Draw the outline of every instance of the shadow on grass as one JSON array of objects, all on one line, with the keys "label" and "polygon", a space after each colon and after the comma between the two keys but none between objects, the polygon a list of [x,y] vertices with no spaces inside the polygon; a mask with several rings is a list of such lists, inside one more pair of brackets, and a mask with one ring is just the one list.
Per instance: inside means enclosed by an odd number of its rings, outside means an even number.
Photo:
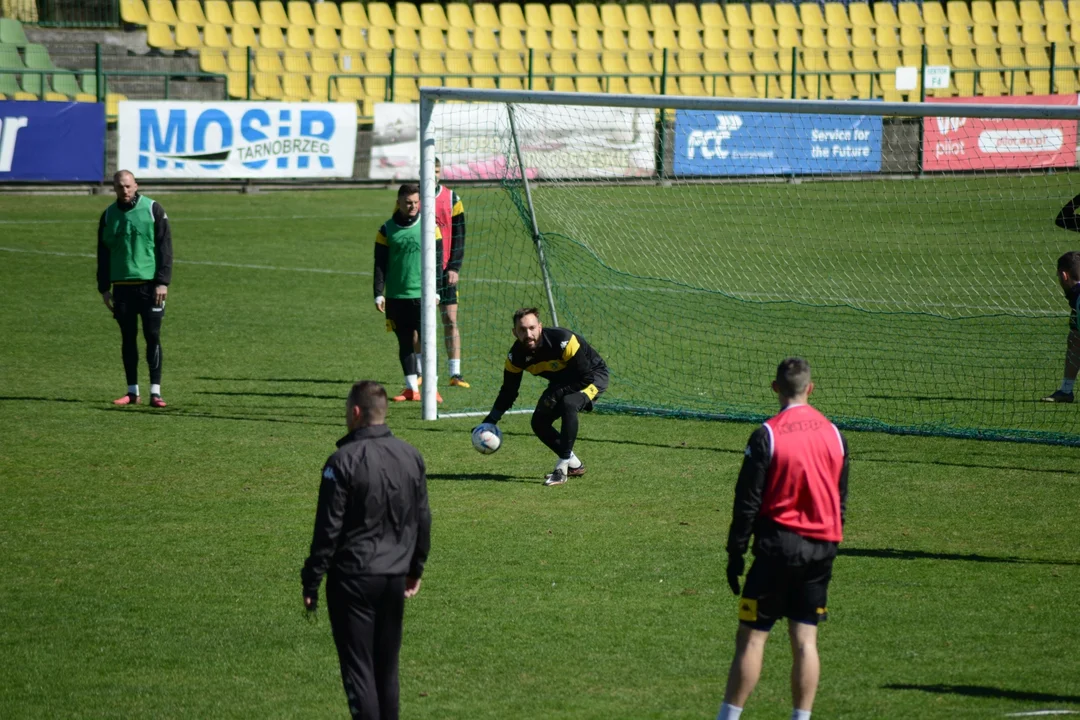
[{"label": "shadow on grass", "polygon": [[347,394],[335,395],[323,395],[308,393],[274,392],[234,391],[195,391],[194,394],[201,395],[245,397],[291,398],[317,399],[328,400],[335,400],[344,402]]},{"label": "shadow on grass", "polygon": [[1080,475],[1080,469],[1052,468],[1039,468],[1001,464],[932,460],[916,460],[885,457],[867,457],[864,453],[852,452],[852,461],[894,464],[931,465],[949,467],[959,467],[977,469],[1004,470],[1012,470],[1035,473],[1041,473],[1075,475]]},{"label": "shadow on grass", "polygon": [[938,560],[986,563],[1057,565],[1071,566],[1080,565],[1080,562],[1023,558],[1012,556],[991,556],[976,554],[942,553],[890,548],[848,548],[840,547],[837,555],[856,557],[866,557],[878,559],[917,560]]},{"label": "shadow on grass", "polygon": [[[893,395],[875,394],[869,394],[864,396],[866,399],[883,400],[914,401],[919,402],[933,402],[937,401],[946,402],[969,403],[1002,403],[1002,397],[989,397],[965,396],[961,397],[943,396]],[[1032,401],[1037,401],[1037,398],[1033,398]]]},{"label": "shadow on grass", "polygon": [[1018,700],[1024,701],[1080,704],[1080,695],[1060,695],[1056,694],[1006,689],[987,686],[967,685],[930,684],[926,685],[914,684],[897,684],[883,684],[882,689],[899,690],[915,690],[929,693],[961,695],[971,697]]},{"label": "shadow on grass", "polygon": [[173,419],[194,419],[260,422],[283,424],[314,425],[341,428],[344,434],[344,424],[340,422],[321,421],[302,416],[294,418],[274,417],[259,415],[228,414],[175,408],[168,408],[161,410],[148,410],[120,407],[96,407],[92,410],[108,412],[127,412],[135,415],[161,417]]},{"label": "shadow on grass", "polygon": [[39,402],[75,403],[84,403],[89,401],[79,399],[54,397],[55,398],[32,396],[0,396],[0,401],[16,401]]},{"label": "shadow on grass", "polygon": [[[195,378],[196,380],[211,381],[234,382],[258,382],[281,383],[296,383],[319,384],[338,385],[351,386],[355,381],[366,378],[357,378],[352,380],[320,378],[258,378],[236,377],[218,377],[200,376]],[[382,385],[388,384],[378,380]]]},{"label": "shadow on grass", "polygon": [[532,484],[541,484],[540,480],[528,479],[509,475],[493,473],[428,473],[426,477],[430,480],[471,481],[502,482],[512,482]]}]

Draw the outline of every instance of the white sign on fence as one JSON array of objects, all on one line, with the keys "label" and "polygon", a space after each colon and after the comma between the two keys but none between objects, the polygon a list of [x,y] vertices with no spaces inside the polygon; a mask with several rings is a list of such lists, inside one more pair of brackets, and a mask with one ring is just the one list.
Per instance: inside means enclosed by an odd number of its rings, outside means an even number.
[{"label": "white sign on fence", "polygon": [[351,177],[353,170],[357,132],[355,103],[207,102],[153,102],[127,101],[119,104],[117,161],[120,168],[131,170],[137,178],[213,179],[264,178]]},{"label": "white sign on fence", "polygon": [[950,81],[950,66],[926,66],[924,69],[924,88],[929,90],[932,89],[948,89]]}]

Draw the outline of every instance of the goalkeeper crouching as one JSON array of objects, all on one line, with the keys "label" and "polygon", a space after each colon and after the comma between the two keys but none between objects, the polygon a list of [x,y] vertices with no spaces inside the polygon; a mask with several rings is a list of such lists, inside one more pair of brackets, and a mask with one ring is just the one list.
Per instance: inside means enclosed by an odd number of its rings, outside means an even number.
[{"label": "goalkeeper crouching", "polygon": [[[521,308],[513,314],[513,333],[516,339],[509,352],[505,363],[503,383],[492,409],[483,422],[496,424],[506,411],[510,409],[518,396],[522,375],[525,371],[549,380],[549,385],[540,398],[532,416],[532,428],[537,437],[557,455],[558,460],[553,471],[545,477],[544,486],[564,485],[568,477],[584,475],[586,467],[573,451],[579,424],[578,412],[591,411],[596,398],[607,389],[608,369],[602,358],[580,335],[563,328],[543,328],[537,308]],[[555,420],[561,420],[560,431],[554,429]]]}]

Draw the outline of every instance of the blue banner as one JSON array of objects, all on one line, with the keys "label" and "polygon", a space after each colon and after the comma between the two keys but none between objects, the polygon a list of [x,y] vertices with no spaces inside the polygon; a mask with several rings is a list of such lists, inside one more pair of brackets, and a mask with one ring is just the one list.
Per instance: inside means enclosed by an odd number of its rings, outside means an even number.
[{"label": "blue banner", "polygon": [[772,175],[850,173],[877,172],[881,167],[882,122],[881,116],[864,116],[695,111],[679,110],[676,115],[674,171],[676,175]]},{"label": "blue banner", "polygon": [[0,181],[102,181],[104,174],[104,154],[106,125],[104,104],[94,103],[34,102],[26,101],[0,101]]}]

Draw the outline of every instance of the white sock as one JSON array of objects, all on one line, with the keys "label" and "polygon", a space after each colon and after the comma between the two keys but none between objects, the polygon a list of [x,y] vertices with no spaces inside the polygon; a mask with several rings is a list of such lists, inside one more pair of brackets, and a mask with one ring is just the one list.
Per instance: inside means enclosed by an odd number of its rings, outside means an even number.
[{"label": "white sock", "polygon": [[137,383],[133,385],[128,385],[128,393],[133,393],[131,394],[139,395],[139,387]]},{"label": "white sock", "polygon": [[581,467],[582,461],[572,452],[570,458],[568,462],[568,467],[575,469]]},{"label": "white sock", "polygon": [[448,359],[449,372],[451,376],[461,375],[461,362],[460,358],[456,359]]},{"label": "white sock", "polygon": [[151,395],[156,395],[161,396],[161,386],[158,384],[150,384],[150,391]]},{"label": "white sock", "polygon": [[791,720],[810,720],[811,716],[811,710],[793,709]]},{"label": "white sock", "polygon": [[559,459],[554,470],[561,471],[565,474],[569,468],[569,459]]},{"label": "white sock", "polygon": [[407,388],[414,391],[419,391],[418,376],[414,374],[410,374],[405,376],[405,380]]},{"label": "white sock", "polygon": [[724,702],[721,707],[716,720],[739,720],[743,709],[742,707],[737,707]]},{"label": "white sock", "polygon": [[1060,391],[1064,393],[1072,393],[1074,388],[1075,379],[1063,378],[1062,385],[1061,383]]}]

